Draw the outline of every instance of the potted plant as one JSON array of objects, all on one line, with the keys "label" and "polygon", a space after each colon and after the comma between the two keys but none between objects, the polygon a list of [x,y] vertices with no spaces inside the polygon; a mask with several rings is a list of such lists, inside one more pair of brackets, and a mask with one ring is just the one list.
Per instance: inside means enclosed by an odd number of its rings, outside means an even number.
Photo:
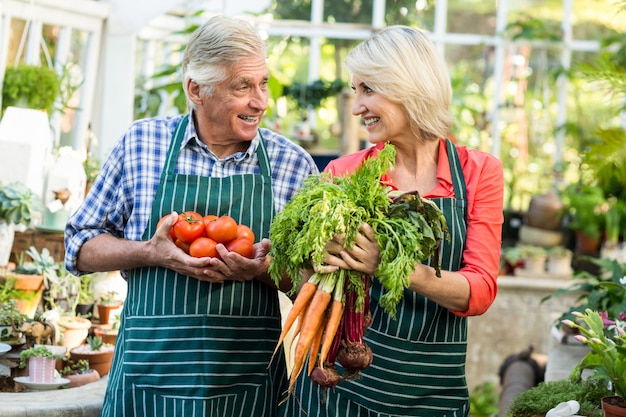
[{"label": "potted plant", "polygon": [[564,277],[568,277],[573,274],[572,263],[573,252],[570,250],[562,246],[555,246],[548,249],[547,266],[547,272],[551,274]]},{"label": "potted plant", "polygon": [[582,254],[587,254],[592,255],[597,253],[600,245],[600,237],[601,233],[604,229],[604,217],[602,213],[602,207],[607,201],[603,189],[597,185],[575,184],[567,186],[563,193],[563,199],[568,211],[569,221],[569,228],[576,233],[576,238],[577,250]]},{"label": "potted plant", "polygon": [[546,262],[547,256],[547,250],[540,246],[530,245],[522,245],[519,247],[524,264],[523,269],[526,273],[541,275],[545,273]]},{"label": "potted plant", "polygon": [[592,378],[601,382],[611,389],[612,395],[607,396],[602,399],[602,408],[608,417],[607,409],[613,410],[614,415],[626,416],[626,316],[622,311],[621,316],[622,321],[617,319],[613,321],[608,319],[608,314],[586,309],[584,313],[576,312],[572,313],[577,320],[564,320],[564,325],[578,330],[580,334],[576,336],[577,340],[591,348],[584,358],[580,361],[572,372],[571,378],[575,380],[582,380],[582,371],[590,368],[593,372]]},{"label": "potted plant", "polygon": [[0,302],[0,343],[17,344],[23,341],[20,334],[16,334],[14,330],[14,326],[20,328],[27,318],[18,308],[16,299],[9,299]]},{"label": "potted plant", "polygon": [[576,295],[575,303],[557,319],[555,324],[563,330],[568,331],[572,329],[562,325],[563,320],[577,320],[572,312],[590,310],[606,312],[609,317],[619,317],[621,312],[626,311],[626,293],[624,289],[623,278],[626,274],[626,264],[621,263],[616,260],[612,259],[588,258],[591,263],[598,267],[598,271],[593,274],[587,271],[577,271],[574,275],[575,280],[569,287],[558,289],[541,300],[543,302],[551,298],[566,295]]},{"label": "potted plant", "polygon": [[87,274],[79,277],[80,283],[80,291],[79,291],[77,304],[75,308],[76,314],[82,316],[86,318],[90,318],[93,314],[93,310],[95,305],[95,297],[93,287],[93,274]]},{"label": "potted plant", "polygon": [[[12,298],[16,299],[20,310],[29,317],[33,318],[41,302],[44,293],[46,277],[49,277],[57,267],[54,260],[47,249],[45,248],[40,252],[32,245],[26,252],[20,254],[17,265],[13,270],[4,269],[0,274],[0,285],[12,293]],[[26,255],[30,257],[29,261],[24,260]]]},{"label": "potted plant", "polygon": [[41,208],[42,204],[40,198],[29,188],[25,185],[19,182],[15,182],[5,185],[0,182],[0,267],[7,265],[10,257],[13,244],[16,225],[21,225],[27,227],[30,225],[33,215]]},{"label": "potted plant", "polygon": [[100,376],[96,370],[91,368],[88,360],[82,359],[75,362],[71,361],[67,361],[65,366],[60,371],[61,376],[69,380],[68,388],[78,387],[99,380]]},{"label": "potted plant", "polygon": [[99,320],[100,324],[108,324],[111,316],[111,312],[118,309],[122,306],[123,302],[118,296],[118,293],[115,291],[110,291],[100,298],[97,304],[97,307],[99,315]]},{"label": "potted plant", "polygon": [[56,380],[55,375],[57,355],[44,346],[38,346],[23,350],[20,353],[20,367],[24,368],[28,362],[29,381],[37,383],[52,383]]},{"label": "potted plant", "polygon": [[86,343],[74,348],[70,350],[70,358],[75,361],[84,360],[89,360],[90,368],[96,370],[101,377],[107,375],[110,369],[114,351],[114,345],[103,343],[102,338],[97,336],[90,336],[86,338]]},{"label": "potted plant", "polygon": [[101,337],[104,343],[115,344],[119,330],[120,320],[120,315],[115,315],[115,318],[109,323],[100,325],[94,328],[94,335]]},{"label": "potted plant", "polygon": [[603,415],[599,405],[602,398],[610,393],[607,388],[593,381],[585,381],[575,382],[567,380],[559,380],[542,382],[526,391],[520,393],[513,398],[506,411],[503,410],[505,417],[530,417],[545,416],[547,412],[556,407],[561,403],[573,400],[579,402],[580,408],[577,414],[588,417],[602,417]]},{"label": "potted plant", "polygon": [[45,110],[50,116],[54,110],[55,101],[61,92],[61,78],[53,68],[47,66],[31,65],[19,65],[15,67],[7,67],[3,82],[2,91],[2,110],[9,106],[20,107],[25,107],[38,110]]}]

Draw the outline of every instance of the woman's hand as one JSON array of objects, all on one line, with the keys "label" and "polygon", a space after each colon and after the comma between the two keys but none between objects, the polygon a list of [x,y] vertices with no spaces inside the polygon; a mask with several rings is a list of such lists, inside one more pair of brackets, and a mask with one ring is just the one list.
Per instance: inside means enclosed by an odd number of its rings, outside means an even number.
[{"label": "woman's hand", "polygon": [[328,253],[325,259],[325,264],[321,266],[316,267],[316,272],[326,273],[333,272],[340,268],[342,269],[359,271],[369,275],[374,275],[380,261],[380,254],[377,241],[373,230],[369,224],[363,223],[360,228],[360,232],[357,236],[353,247],[350,249],[344,248],[345,236],[341,235],[336,235],[333,240],[327,243],[325,247]]}]

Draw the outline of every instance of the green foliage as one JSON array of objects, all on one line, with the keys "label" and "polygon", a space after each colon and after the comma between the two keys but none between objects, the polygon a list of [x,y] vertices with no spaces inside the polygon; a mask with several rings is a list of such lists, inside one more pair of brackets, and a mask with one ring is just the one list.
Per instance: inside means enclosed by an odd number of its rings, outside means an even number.
[{"label": "green foliage", "polygon": [[88,344],[93,352],[98,351],[102,348],[103,344],[103,339],[99,336],[88,336],[86,339],[87,344]]},{"label": "green foliage", "polygon": [[[390,143],[374,157],[369,158],[351,173],[341,177],[334,177],[329,173],[313,175],[306,179],[303,186],[282,211],[276,215],[270,230],[272,245],[269,272],[276,284],[281,281],[285,273],[291,277],[295,289],[299,287],[301,269],[311,269],[311,264],[322,265],[326,255],[325,245],[338,234],[345,236],[344,247],[351,248],[363,222],[370,224],[378,241],[381,261],[375,274],[385,290],[379,301],[384,310],[395,318],[396,306],[409,282],[408,276],[414,271],[416,264],[433,256],[433,264],[438,272],[439,262],[437,256],[440,243],[446,231],[445,219],[434,203],[423,199],[415,193],[406,193],[392,198],[387,194],[389,190],[380,184],[381,176],[394,166],[395,160],[395,149]],[[362,284],[361,272],[349,270],[347,280],[358,289]],[[357,311],[364,296],[360,293],[357,302]],[[337,271],[329,274],[336,274],[335,279],[342,275]]]},{"label": "green foliage", "polygon": [[[570,380],[581,381],[583,369],[592,369],[593,373],[589,378],[595,380],[599,380],[601,384],[611,384],[612,389],[617,396],[626,399],[626,361],[626,331],[623,323],[616,322],[609,320],[619,316],[609,316],[607,320],[613,322],[612,326],[605,322],[599,312],[587,308],[584,313],[574,312],[577,321],[567,321],[563,323],[580,332],[575,338],[591,348],[587,354],[577,365],[570,375]],[[626,292],[626,288],[622,287],[622,292]],[[578,324],[579,320],[583,324]]]},{"label": "green foliage", "polygon": [[470,394],[470,415],[477,417],[496,415],[499,410],[498,406],[499,400],[499,395],[496,391],[495,383],[487,381],[473,388]]},{"label": "green foliage", "polygon": [[616,260],[610,259],[588,258],[589,262],[599,267],[598,273],[594,274],[584,271],[577,272],[575,276],[575,282],[567,288],[558,289],[550,295],[542,299],[543,302],[553,297],[558,297],[564,295],[575,295],[576,298],[572,306],[557,319],[556,324],[560,325],[563,320],[576,320],[572,312],[590,310],[607,312],[610,317],[619,317],[621,312],[626,312],[626,293],[625,288],[621,281],[626,274],[626,264],[622,264]]},{"label": "green foliage", "polygon": [[24,107],[45,110],[49,114],[53,113],[55,101],[61,92],[61,79],[54,69],[46,66],[20,65],[16,67],[7,67],[2,88],[2,112],[9,106]]},{"label": "green foliage", "polygon": [[41,346],[34,347],[24,350],[20,352],[20,367],[22,368],[26,366],[27,359],[34,357],[40,357],[56,359],[58,357],[53,352],[49,350],[46,346],[40,345]]},{"label": "green foliage", "polygon": [[300,109],[306,109],[310,107],[315,108],[320,107],[324,99],[331,96],[336,95],[342,91],[344,83],[340,80],[336,80],[332,82],[328,82],[323,80],[316,80],[309,84],[297,83],[284,87],[284,95],[294,100]]},{"label": "green foliage", "polygon": [[5,185],[0,184],[0,219],[18,225],[30,226],[33,213],[41,209],[42,205],[41,199],[32,190],[22,183],[18,182],[15,182]]},{"label": "green foliage", "polygon": [[0,303],[0,325],[9,325],[13,324],[17,327],[19,327],[27,320],[27,316],[20,312],[17,305],[17,301],[14,299],[10,299]]},{"label": "green foliage", "polygon": [[602,206],[607,202],[604,192],[601,187],[594,185],[587,185],[580,183],[567,186],[562,194],[564,204],[567,208],[570,219],[569,228],[575,231],[579,231],[590,237],[599,237],[600,234],[604,227],[604,217],[602,211]]},{"label": "green foliage", "polygon": [[28,275],[46,275],[53,274],[59,267],[47,248],[43,248],[40,253],[35,246],[32,246],[24,253],[31,258],[31,261],[24,261],[24,254],[20,254],[20,259],[16,268],[15,272]]},{"label": "green foliage", "polygon": [[60,372],[62,376],[82,374],[90,370],[89,361],[85,359],[81,359],[76,362],[69,365],[64,366]]},{"label": "green foliage", "polygon": [[603,412],[600,408],[601,398],[611,394],[606,388],[598,384],[589,381],[576,383],[566,380],[543,382],[536,386],[526,391],[519,393],[511,402],[505,413],[505,417],[534,417],[538,415],[544,415],[550,410],[558,405],[559,403],[574,400],[578,401],[581,407],[578,413],[580,415],[590,417],[603,417]]}]

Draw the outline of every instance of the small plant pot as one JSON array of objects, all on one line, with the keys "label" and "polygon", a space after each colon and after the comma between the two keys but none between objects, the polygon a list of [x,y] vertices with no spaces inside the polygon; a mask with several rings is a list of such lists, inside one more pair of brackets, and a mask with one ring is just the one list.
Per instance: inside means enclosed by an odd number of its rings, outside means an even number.
[{"label": "small plant pot", "polygon": [[56,358],[36,357],[31,357],[28,359],[28,363],[29,381],[36,383],[51,383],[55,381],[56,362]]},{"label": "small plant pot", "polygon": [[83,373],[77,374],[70,374],[63,377],[70,381],[68,384],[68,388],[78,387],[84,385],[94,382],[100,379],[101,377],[97,371],[93,369],[89,369]]},{"label": "small plant pot", "polygon": [[103,343],[108,344],[115,344],[118,333],[118,331],[113,329],[113,324],[104,324],[94,328],[94,332],[95,336],[98,336],[102,338]]},{"label": "small plant pot", "polygon": [[85,317],[91,317],[93,314],[95,303],[78,303],[76,307],[76,314]]},{"label": "small plant pot", "polygon": [[109,324],[111,313],[111,312],[120,308],[121,304],[112,305],[104,304],[97,304],[98,313],[99,317],[99,323],[102,324]]},{"label": "small plant pot", "polygon": [[90,320],[80,317],[73,317],[69,318],[61,318],[58,322],[59,327],[63,328],[61,331],[62,335],[62,339],[59,344],[66,347],[69,350],[82,344],[88,335],[92,324]]},{"label": "small plant pot", "polygon": [[610,396],[602,398],[601,406],[605,417],[626,417],[626,401],[622,398],[618,396]]},{"label": "small plant pot", "polygon": [[92,351],[89,345],[82,345],[75,348],[70,351],[70,357],[74,362],[78,362],[80,360],[87,360],[89,363],[89,368],[97,371],[102,378],[109,373],[114,353],[114,346],[109,345],[105,345],[98,351]]},{"label": "small plant pot", "polygon": [[541,274],[545,273],[546,258],[544,255],[540,257],[530,257],[524,258],[524,271],[531,273]]}]

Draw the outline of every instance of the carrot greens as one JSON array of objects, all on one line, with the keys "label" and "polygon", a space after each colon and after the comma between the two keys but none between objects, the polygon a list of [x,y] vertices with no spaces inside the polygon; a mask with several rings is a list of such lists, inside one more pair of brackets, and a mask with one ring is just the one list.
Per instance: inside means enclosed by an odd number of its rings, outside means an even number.
[{"label": "carrot greens", "polygon": [[[395,194],[381,182],[381,177],[395,165],[395,148],[389,143],[377,155],[366,160],[350,174],[340,177],[325,173],[310,176],[282,211],[276,215],[270,229],[271,247],[269,273],[277,285],[286,273],[293,282],[293,294],[299,288],[303,270],[313,269],[313,265],[323,265],[326,254],[325,245],[338,234],[344,235],[345,246],[349,248],[353,246],[362,224],[367,223],[372,226],[379,246],[380,262],[375,274],[384,290],[379,303],[386,312],[395,318],[397,306],[410,282],[409,278],[418,263],[430,259],[440,277],[439,251],[442,239],[447,232],[445,217],[433,202],[421,198],[417,192]],[[336,384],[339,378],[325,378],[335,371],[335,358],[348,356],[355,369],[345,366],[347,377],[352,377],[371,362],[371,351],[362,341],[363,327],[367,327],[369,316],[369,286],[372,278],[351,270],[341,270],[327,274],[316,274],[308,281],[325,293],[323,306],[306,307],[313,304],[310,289],[299,293],[293,305],[298,305],[297,319],[308,326],[302,326],[299,338],[307,341],[296,352],[294,361],[297,365],[292,373],[289,392],[293,393],[293,385],[304,364],[304,360],[315,336],[319,336],[320,327],[328,323],[333,303],[342,302],[342,309],[336,307],[329,328],[332,335],[324,334],[321,352],[325,362],[316,364],[321,370],[313,373]],[[304,301],[297,300],[301,295],[310,297]],[[337,311],[341,311],[341,321],[337,317]],[[316,357],[309,357],[309,361],[317,361]],[[307,317],[313,313],[319,317]],[[291,317],[289,326],[294,325]]]}]

